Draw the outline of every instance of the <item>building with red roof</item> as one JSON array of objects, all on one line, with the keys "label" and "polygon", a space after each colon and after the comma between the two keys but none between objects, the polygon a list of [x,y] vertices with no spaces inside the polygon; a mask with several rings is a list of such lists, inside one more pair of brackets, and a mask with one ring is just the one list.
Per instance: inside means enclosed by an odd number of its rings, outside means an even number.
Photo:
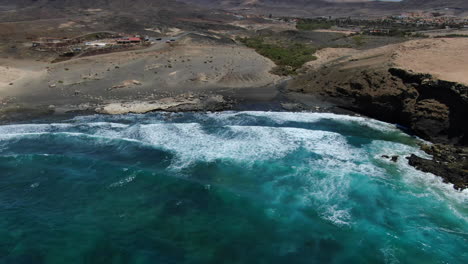
[{"label": "building with red roof", "polygon": [[126,38],[117,39],[117,43],[122,44],[136,43],[140,43],[142,41],[141,38],[137,37],[124,37]]}]

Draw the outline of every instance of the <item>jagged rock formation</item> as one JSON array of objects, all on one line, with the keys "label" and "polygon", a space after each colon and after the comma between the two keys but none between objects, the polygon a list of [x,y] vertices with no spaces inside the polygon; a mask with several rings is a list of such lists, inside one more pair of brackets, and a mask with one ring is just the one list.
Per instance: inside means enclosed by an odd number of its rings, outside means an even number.
[{"label": "jagged rock formation", "polygon": [[400,124],[408,128],[413,133],[429,141],[441,144],[430,147],[423,147],[425,151],[433,156],[434,160],[427,160],[414,155],[409,158],[410,164],[423,171],[432,173],[443,177],[445,181],[453,183],[455,188],[468,188],[468,124],[466,120],[468,113],[468,86],[452,82],[438,80],[427,74],[418,74],[397,68],[381,69],[335,69],[326,67],[318,71],[301,76],[288,87],[290,91],[315,94],[342,107],[352,110],[383,121]]},{"label": "jagged rock formation", "polygon": [[411,129],[414,133],[423,138],[435,142],[468,145],[468,123],[463,121],[468,115],[468,87],[460,84],[435,79],[426,74],[416,74],[392,67],[388,71],[367,69],[355,70],[338,70],[330,68],[325,68],[319,71],[300,78],[290,86],[291,90],[296,91],[319,94],[345,107],[377,119],[393,123],[398,123]]},{"label": "jagged rock formation", "polygon": [[403,114],[407,114],[409,119],[403,121],[408,125],[419,135],[423,137],[436,142],[451,143],[468,146],[468,125],[465,121],[468,114],[468,87],[464,85],[435,79],[431,76],[426,74],[414,74],[401,69],[391,68],[388,73],[401,79],[408,89],[414,88],[418,94],[414,101],[406,101],[406,108]]},{"label": "jagged rock formation", "polygon": [[431,146],[423,146],[424,151],[433,156],[433,160],[429,160],[421,158],[413,154],[408,158],[409,164],[420,170],[443,176],[444,181],[447,182],[453,183],[456,189],[463,189],[468,188],[468,148],[456,147],[448,145],[433,145]]}]

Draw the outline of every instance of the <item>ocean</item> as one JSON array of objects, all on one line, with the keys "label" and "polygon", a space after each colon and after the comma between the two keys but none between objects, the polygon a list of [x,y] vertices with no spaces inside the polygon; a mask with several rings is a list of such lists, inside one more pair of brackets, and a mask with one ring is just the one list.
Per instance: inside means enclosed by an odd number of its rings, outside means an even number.
[{"label": "ocean", "polygon": [[[254,112],[223,112],[219,113],[157,113],[142,115],[103,116],[82,116],[54,123],[17,124],[0,126],[0,263],[223,263],[468,263],[468,191],[457,191],[434,175],[421,172],[409,166],[406,157],[413,153],[428,158],[417,146],[423,141],[402,132],[393,125],[365,118],[321,113]],[[395,163],[382,155],[399,157]]]}]

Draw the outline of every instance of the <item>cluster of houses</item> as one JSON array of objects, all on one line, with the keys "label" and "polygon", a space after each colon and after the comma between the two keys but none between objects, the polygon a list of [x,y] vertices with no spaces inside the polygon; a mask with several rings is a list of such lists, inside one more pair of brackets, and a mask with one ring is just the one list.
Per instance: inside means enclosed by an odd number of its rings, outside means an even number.
[{"label": "cluster of houses", "polygon": [[139,37],[125,37],[121,38],[111,39],[100,40],[85,42],[85,46],[100,47],[102,47],[114,45],[119,44],[117,45],[132,44],[141,44],[143,40]]},{"label": "cluster of houses", "polygon": [[42,37],[37,40],[32,42],[32,47],[37,49],[52,50],[59,50],[65,48],[70,48],[76,51],[81,50],[85,48],[100,48],[118,45],[138,45],[144,43],[147,38],[142,38],[138,36],[128,37],[123,37],[117,36],[113,38],[108,38],[95,40],[91,41],[84,41],[79,38],[60,38]]},{"label": "cluster of houses", "polygon": [[336,26],[336,27],[348,29],[365,34],[387,36],[401,36],[413,32],[417,32],[426,30],[443,29],[453,29],[468,28],[468,19],[462,17],[450,16],[442,13],[430,12],[408,12],[395,16],[368,18],[361,18],[343,17],[339,18],[325,17],[318,17],[313,19],[318,23],[326,22]]},{"label": "cluster of houses", "polygon": [[397,16],[393,16],[389,17],[397,23],[409,23],[424,26],[424,25],[429,26],[433,26],[435,27],[440,26],[463,27],[468,27],[468,19],[466,18],[447,15],[441,13],[435,12],[431,13],[427,12],[408,12]]}]

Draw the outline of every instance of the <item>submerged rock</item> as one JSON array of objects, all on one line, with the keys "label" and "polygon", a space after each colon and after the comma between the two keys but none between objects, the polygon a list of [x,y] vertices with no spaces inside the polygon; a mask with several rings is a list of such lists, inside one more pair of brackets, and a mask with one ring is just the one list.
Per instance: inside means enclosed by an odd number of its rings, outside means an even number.
[{"label": "submerged rock", "polygon": [[391,156],[385,155],[380,156],[385,159],[387,159],[393,162],[397,162],[399,158],[399,157],[400,156],[396,155]]}]

